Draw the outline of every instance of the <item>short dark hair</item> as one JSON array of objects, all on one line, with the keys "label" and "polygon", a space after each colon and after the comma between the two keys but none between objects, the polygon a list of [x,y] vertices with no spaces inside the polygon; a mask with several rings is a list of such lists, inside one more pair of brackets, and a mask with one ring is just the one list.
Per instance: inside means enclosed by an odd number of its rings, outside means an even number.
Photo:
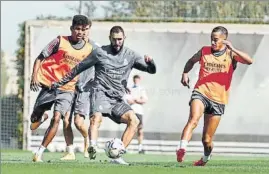
[{"label": "short dark hair", "polygon": [[140,76],[138,75],[134,75],[133,78],[133,80],[138,79],[140,79]]},{"label": "short dark hair", "polygon": [[87,19],[89,18],[83,15],[75,15],[73,18],[72,22],[72,26],[83,25],[90,25],[90,28],[92,24],[91,20]]},{"label": "short dark hair", "polygon": [[228,31],[225,27],[221,26],[219,26],[215,27],[212,31],[212,33],[216,32],[220,32],[226,36],[227,39],[228,35]]},{"label": "short dark hair", "polygon": [[113,26],[110,30],[110,35],[113,33],[117,33],[122,32],[124,36],[125,34],[123,28],[120,26]]}]

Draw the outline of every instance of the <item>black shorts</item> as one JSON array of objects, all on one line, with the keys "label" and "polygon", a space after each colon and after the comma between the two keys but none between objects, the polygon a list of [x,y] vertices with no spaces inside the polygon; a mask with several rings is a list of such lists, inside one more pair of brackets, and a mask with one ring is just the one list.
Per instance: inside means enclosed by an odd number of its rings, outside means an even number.
[{"label": "black shorts", "polygon": [[140,122],[138,126],[138,128],[142,128],[143,126],[143,115],[136,113],[136,115]]},{"label": "black shorts", "polygon": [[225,106],[224,104],[220,104],[213,101],[209,99],[197,91],[193,91],[190,102],[189,101],[189,106],[194,99],[198,99],[202,101],[205,107],[205,109],[204,114],[208,114],[219,115],[219,116],[223,115],[225,110]]},{"label": "black shorts", "polygon": [[90,101],[91,99],[90,106],[90,116],[91,118],[94,113],[98,112],[102,113],[103,116],[108,117],[112,120],[118,124],[121,124],[121,116],[132,109],[124,100],[117,98],[109,96],[107,93],[99,89],[94,88],[91,90],[91,94]]}]

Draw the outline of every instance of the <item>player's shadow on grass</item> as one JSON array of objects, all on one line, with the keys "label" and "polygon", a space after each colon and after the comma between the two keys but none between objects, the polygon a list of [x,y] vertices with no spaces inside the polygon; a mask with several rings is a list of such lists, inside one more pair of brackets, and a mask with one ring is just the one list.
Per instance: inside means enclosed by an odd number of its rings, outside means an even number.
[{"label": "player's shadow on grass", "polygon": [[2,159],[1,162],[8,162],[6,163],[11,162],[25,162],[25,160],[23,159],[10,159],[6,160]]},{"label": "player's shadow on grass", "polygon": [[155,166],[162,167],[177,167],[184,168],[187,166],[185,165],[179,165],[178,163],[174,162],[134,162],[130,164],[132,165],[130,166],[138,166],[149,167],[153,166],[151,167],[157,167]]}]

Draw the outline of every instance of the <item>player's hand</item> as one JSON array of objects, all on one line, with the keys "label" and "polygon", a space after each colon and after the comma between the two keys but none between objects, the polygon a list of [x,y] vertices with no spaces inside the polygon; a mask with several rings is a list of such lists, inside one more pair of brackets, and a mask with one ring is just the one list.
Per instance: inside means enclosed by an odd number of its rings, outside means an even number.
[{"label": "player's hand", "polygon": [[134,99],[134,103],[137,103],[139,104],[143,101],[140,99]]},{"label": "player's hand", "polygon": [[41,87],[41,84],[38,82],[37,77],[36,75],[33,75],[31,81],[30,86],[30,90],[31,90],[35,92],[36,92],[40,89],[38,88]]},{"label": "player's hand", "polygon": [[150,62],[153,60],[150,56],[146,55],[144,55],[145,62],[149,63]]},{"label": "player's hand", "polygon": [[136,103],[135,100],[131,99],[129,99],[127,100],[129,104],[135,104]]},{"label": "player's hand", "polygon": [[188,86],[186,87],[190,88],[189,84],[189,80],[190,81],[187,73],[183,73],[182,76],[181,82],[183,86]]},{"label": "player's hand", "polygon": [[130,104],[131,106],[131,104],[135,104],[135,102],[133,98],[131,97],[127,97],[127,99],[126,99],[129,105]]},{"label": "player's hand", "polygon": [[223,40],[223,44],[225,44],[226,45],[228,49],[233,50],[234,50],[234,48],[231,42],[226,40]]}]

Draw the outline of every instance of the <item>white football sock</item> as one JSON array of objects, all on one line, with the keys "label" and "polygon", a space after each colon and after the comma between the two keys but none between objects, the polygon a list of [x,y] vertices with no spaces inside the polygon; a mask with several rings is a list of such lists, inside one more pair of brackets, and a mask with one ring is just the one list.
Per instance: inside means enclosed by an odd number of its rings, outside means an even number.
[{"label": "white football sock", "polygon": [[141,144],[139,144],[139,146],[138,150],[141,151],[143,150],[143,145]]},{"label": "white football sock", "polygon": [[179,146],[178,144],[177,150],[182,149],[186,149],[188,145],[188,141],[186,140],[181,140]]},{"label": "white football sock", "polygon": [[206,162],[210,160],[211,159],[211,155],[207,156],[204,155],[202,158],[203,162]]},{"label": "white football sock", "polygon": [[97,144],[96,140],[90,140],[90,145],[93,146],[97,146]]},{"label": "white football sock", "polygon": [[68,147],[67,145],[67,152],[70,153],[74,153],[74,146],[73,145],[69,145]]},{"label": "white football sock", "polygon": [[38,150],[37,153],[38,155],[42,155],[46,148],[47,147],[45,147],[41,145]]}]

